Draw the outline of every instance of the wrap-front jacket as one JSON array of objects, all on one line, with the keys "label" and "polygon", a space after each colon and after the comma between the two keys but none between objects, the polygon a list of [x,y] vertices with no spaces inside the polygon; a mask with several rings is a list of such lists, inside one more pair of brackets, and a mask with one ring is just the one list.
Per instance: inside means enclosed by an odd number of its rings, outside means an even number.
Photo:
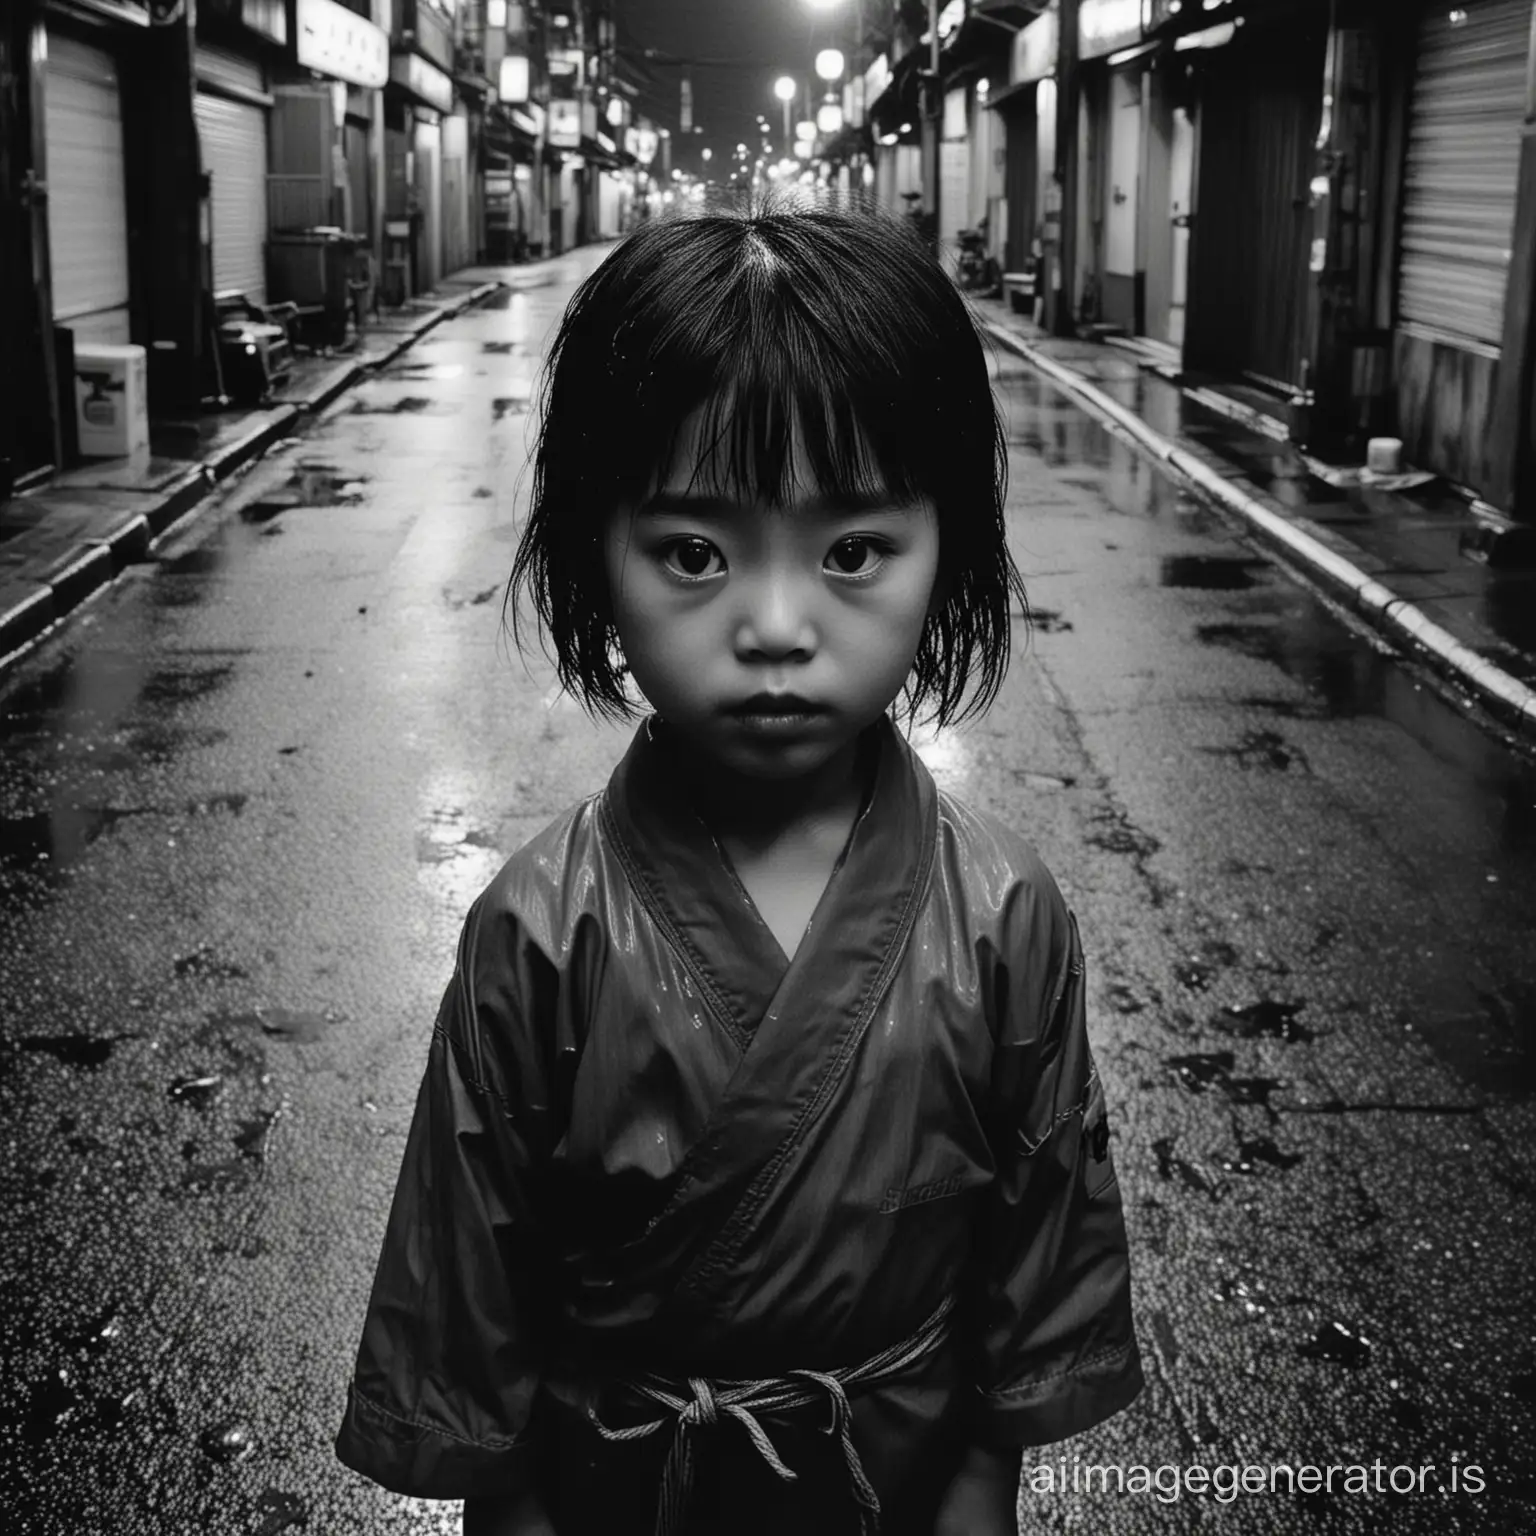
[{"label": "wrap-front jacket", "polygon": [[[651,1531],[667,1433],[611,1444],[586,1422],[590,1404],[611,1427],[655,1418],[616,1384],[629,1375],[754,1379],[856,1364],[907,1337],[950,1295],[956,1302],[950,1336],[899,1380],[850,1394],[853,1439],[882,1507],[882,1533],[931,1533],[935,1507],[967,1441],[1007,1447],[1074,1435],[1130,1403],[1143,1382],[1131,1318],[1127,1248],[1101,1089],[1085,1029],[1083,958],[1075,923],[1050,875],[1020,836],[944,794],[887,718],[865,736],[872,787],[793,961],[787,959],[688,798],[662,732],[642,726],[604,791],[575,806],[515,854],[471,909],[433,1036],[336,1448],[343,1462],[396,1492],[439,1498],[510,1494],[537,1483],[563,1536]],[[854,1532],[846,1473],[823,1412],[807,1409],[762,1424],[796,1480],[782,1481],[727,1416],[700,1440],[689,1532]]]}]

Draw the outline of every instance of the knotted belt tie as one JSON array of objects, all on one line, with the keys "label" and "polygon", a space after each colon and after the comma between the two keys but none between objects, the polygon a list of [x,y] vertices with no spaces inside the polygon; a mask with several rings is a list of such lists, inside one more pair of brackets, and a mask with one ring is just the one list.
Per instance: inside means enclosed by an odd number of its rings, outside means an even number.
[{"label": "knotted belt tie", "polygon": [[942,1340],[955,1301],[951,1295],[906,1339],[854,1367],[829,1371],[793,1370],[778,1378],[738,1381],[689,1377],[685,1384],[651,1374],[623,1379],[617,1384],[669,1411],[665,1416],[635,1426],[612,1429],[601,1422],[594,1406],[588,1405],[588,1419],[605,1439],[615,1442],[639,1440],[674,1424],[672,1443],[663,1472],[654,1536],[680,1536],[693,1482],[692,1432],[698,1427],[716,1424],[724,1414],[740,1423],[762,1458],[782,1480],[794,1481],[798,1474],[784,1463],[756,1415],[787,1412],[825,1400],[831,1405],[832,1419],[824,1432],[838,1435],[859,1513],[861,1536],[870,1536],[879,1530],[880,1502],[866,1475],[851,1436],[851,1414],[846,1389],[879,1384],[900,1376],[926,1355]]}]

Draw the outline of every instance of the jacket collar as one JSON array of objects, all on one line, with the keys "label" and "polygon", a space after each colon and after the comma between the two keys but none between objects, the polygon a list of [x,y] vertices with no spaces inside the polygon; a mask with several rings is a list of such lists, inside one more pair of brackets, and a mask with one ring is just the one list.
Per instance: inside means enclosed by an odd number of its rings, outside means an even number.
[{"label": "jacket collar", "polygon": [[888,938],[882,916],[905,909],[924,861],[917,831],[932,832],[938,793],[929,773],[886,715],[867,730],[860,742],[874,766],[864,805],[791,964],[756,910],[710,830],[689,801],[685,781],[663,731],[655,730],[653,715],[643,723],[610,780],[604,800],[611,826],[623,845],[630,873],[652,914],[670,934],[723,1022],[742,1042],[754,1032],[782,991],[801,992],[800,983],[837,966],[841,984],[881,962]]}]

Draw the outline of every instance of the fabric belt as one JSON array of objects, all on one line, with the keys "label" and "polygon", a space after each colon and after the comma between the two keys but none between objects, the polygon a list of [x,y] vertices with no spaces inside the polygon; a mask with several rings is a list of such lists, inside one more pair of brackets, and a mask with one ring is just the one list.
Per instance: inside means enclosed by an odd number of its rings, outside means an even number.
[{"label": "fabric belt", "polygon": [[593,1404],[587,1407],[588,1420],[608,1441],[634,1441],[673,1426],[672,1444],[664,1468],[654,1536],[681,1536],[693,1480],[692,1437],[697,1427],[714,1425],[725,1415],[739,1423],[764,1461],[782,1480],[793,1481],[798,1475],[782,1461],[757,1415],[787,1412],[825,1401],[833,1414],[825,1432],[838,1435],[859,1513],[861,1536],[870,1536],[879,1530],[880,1505],[851,1438],[851,1410],[845,1389],[878,1385],[899,1377],[932,1351],[946,1335],[955,1299],[949,1295],[911,1336],[856,1366],[828,1371],[792,1370],[781,1377],[753,1380],[713,1380],[691,1376],[684,1382],[651,1374],[621,1378],[616,1384],[668,1410],[664,1416],[630,1427],[611,1429],[601,1421]]}]

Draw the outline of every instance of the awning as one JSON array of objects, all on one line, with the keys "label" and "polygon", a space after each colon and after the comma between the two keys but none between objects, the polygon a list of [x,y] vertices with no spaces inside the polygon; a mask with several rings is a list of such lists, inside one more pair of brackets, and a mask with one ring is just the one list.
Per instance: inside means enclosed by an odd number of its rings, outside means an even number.
[{"label": "awning", "polygon": [[513,160],[528,164],[534,163],[537,155],[538,141],[536,136],[529,132],[508,115],[504,107],[497,106],[485,119],[485,137],[487,145],[495,151],[510,155]]},{"label": "awning", "polygon": [[946,82],[969,69],[977,69],[1005,61],[1017,34],[1046,9],[1046,0],[1036,4],[1026,0],[983,0],[971,6],[961,24],[949,38],[940,56],[940,74]]},{"label": "awning", "polygon": [[592,137],[583,135],[580,142],[579,152],[589,165],[595,165],[603,169],[619,169],[636,162],[625,152],[617,148],[610,150]]},{"label": "awning", "polygon": [[923,46],[911,50],[894,64],[888,86],[867,107],[869,120],[876,133],[887,133],[895,130],[904,122],[917,120],[920,115],[920,81],[929,53]]}]

